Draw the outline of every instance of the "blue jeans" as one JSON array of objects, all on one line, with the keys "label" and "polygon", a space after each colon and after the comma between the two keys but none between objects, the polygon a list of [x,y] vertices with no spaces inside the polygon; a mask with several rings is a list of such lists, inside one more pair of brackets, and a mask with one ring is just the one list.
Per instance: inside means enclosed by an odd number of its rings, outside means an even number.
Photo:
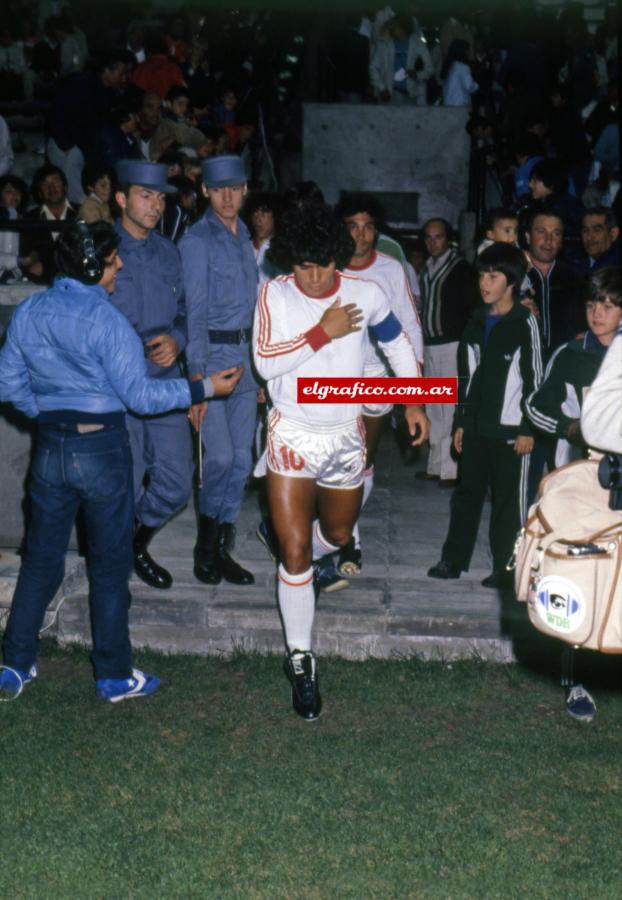
[{"label": "blue jeans", "polygon": [[133,563],[132,544],[134,511],[132,463],[126,428],[110,426],[87,434],[79,434],[74,425],[44,425],[39,428],[37,446],[30,474],[31,523],[3,645],[5,664],[25,671],[36,661],[39,633],[45,612],[64,577],[65,556],[72,527],[79,509],[83,510],[87,534],[90,591],[89,596],[93,643],[92,660],[96,678],[128,678],[131,674],[131,650],[128,621],[130,597],[128,583]]}]

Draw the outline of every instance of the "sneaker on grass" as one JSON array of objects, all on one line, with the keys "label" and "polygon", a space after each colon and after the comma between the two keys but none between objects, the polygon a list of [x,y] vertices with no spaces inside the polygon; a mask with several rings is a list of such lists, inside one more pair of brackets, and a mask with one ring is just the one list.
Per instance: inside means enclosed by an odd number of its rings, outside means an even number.
[{"label": "sneaker on grass", "polygon": [[322,705],[317,674],[315,655],[310,651],[293,650],[286,658],[284,662],[284,671],[292,687],[292,700],[293,708],[300,717],[307,721],[313,721],[319,717]]},{"label": "sneaker on grass", "polygon": [[24,686],[34,680],[37,676],[37,667],[34,665],[27,670],[16,669],[8,666],[3,666],[0,670],[0,700],[16,699],[20,694]]},{"label": "sneaker on grass", "polygon": [[581,683],[571,687],[568,692],[566,700],[566,708],[569,715],[579,721],[590,722],[594,719],[596,712],[596,704],[591,696]]},{"label": "sneaker on grass", "polygon": [[150,695],[156,691],[160,685],[160,680],[157,676],[143,672],[137,669],[132,669],[132,675],[126,679],[96,679],[96,694],[102,699],[113,703],[128,699]]}]

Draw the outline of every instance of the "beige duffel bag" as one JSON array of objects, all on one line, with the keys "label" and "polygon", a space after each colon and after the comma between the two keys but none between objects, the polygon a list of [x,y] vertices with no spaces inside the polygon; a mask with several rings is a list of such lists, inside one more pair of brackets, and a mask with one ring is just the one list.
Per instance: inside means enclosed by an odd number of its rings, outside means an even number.
[{"label": "beige duffel bag", "polygon": [[515,567],[515,587],[517,599],[528,604],[529,617],[533,625],[542,632],[571,644],[608,653],[622,653],[622,511],[609,509],[609,491],[600,486],[597,475],[598,459],[573,462],[550,473],[541,482],[537,502],[530,508],[528,519],[517,539],[512,563]]}]

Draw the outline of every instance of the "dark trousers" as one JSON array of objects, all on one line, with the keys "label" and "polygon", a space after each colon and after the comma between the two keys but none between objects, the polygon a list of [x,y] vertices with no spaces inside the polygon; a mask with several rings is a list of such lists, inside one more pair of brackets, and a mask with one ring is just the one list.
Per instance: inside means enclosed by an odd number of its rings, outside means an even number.
[{"label": "dark trousers", "polygon": [[[160,527],[188,502],[192,494],[193,461],[192,456],[192,437],[186,413],[173,412],[163,416],[141,418],[128,414],[126,418],[126,425],[129,435],[133,461],[133,479],[135,490],[135,508],[136,518],[145,525],[152,527]],[[144,486],[145,473],[148,480]]]},{"label": "dark trousers", "polygon": [[476,541],[483,504],[489,484],[492,491],[492,505],[489,534],[494,572],[502,571],[510,558],[516,538],[526,515],[526,499],[529,465],[529,455],[518,456],[513,449],[513,442],[507,443],[501,439],[486,438],[473,434],[465,434],[458,470],[458,484],[452,496],[449,530],[443,547],[442,558],[465,571],[468,570]]},{"label": "dark trousers", "polygon": [[131,649],[128,624],[129,594],[128,583],[133,564],[132,543],[134,509],[131,454],[126,430],[122,427],[112,427],[86,434],[78,434],[74,426],[41,426],[39,431],[37,447],[30,474],[31,523],[3,645],[5,664],[17,669],[28,670],[36,660],[39,634],[46,609],[63,580],[66,552],[72,527],[79,509],[83,510],[87,534],[93,650],[92,659],[96,678],[128,678],[131,674]]}]

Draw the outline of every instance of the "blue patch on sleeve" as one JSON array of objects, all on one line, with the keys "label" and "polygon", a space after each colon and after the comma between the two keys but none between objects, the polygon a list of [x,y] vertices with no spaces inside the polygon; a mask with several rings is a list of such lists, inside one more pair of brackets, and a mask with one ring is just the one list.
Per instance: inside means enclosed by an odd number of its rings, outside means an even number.
[{"label": "blue patch on sleeve", "polygon": [[395,339],[402,331],[402,325],[394,314],[391,311],[380,323],[369,327],[371,333],[379,342],[389,342]]}]

